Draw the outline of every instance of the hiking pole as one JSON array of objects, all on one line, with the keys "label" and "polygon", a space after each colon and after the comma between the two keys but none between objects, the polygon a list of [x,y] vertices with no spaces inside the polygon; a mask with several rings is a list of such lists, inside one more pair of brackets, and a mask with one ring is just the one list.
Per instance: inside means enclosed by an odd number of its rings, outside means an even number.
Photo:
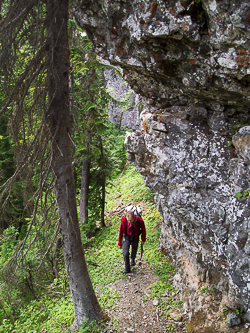
[{"label": "hiking pole", "polygon": [[142,256],[144,251],[143,250],[143,245],[141,241],[141,249],[140,258],[139,265],[141,265]]},{"label": "hiking pole", "polygon": [[142,260],[142,256],[144,251],[143,249],[143,245],[141,241],[141,256],[140,260]]}]

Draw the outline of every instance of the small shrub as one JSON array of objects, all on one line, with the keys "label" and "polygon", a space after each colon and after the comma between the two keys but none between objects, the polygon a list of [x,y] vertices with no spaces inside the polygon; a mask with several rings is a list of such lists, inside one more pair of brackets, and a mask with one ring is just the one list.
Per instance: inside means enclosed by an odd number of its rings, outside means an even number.
[{"label": "small shrub", "polygon": [[228,309],[226,305],[226,304],[221,305],[223,306],[223,309],[222,314],[225,319],[228,313]]},{"label": "small shrub", "polygon": [[94,320],[90,322],[89,322],[88,318],[87,320],[84,320],[81,327],[79,331],[79,333],[98,333],[98,329],[97,322]]},{"label": "small shrub", "polygon": [[201,294],[208,292],[208,286],[201,288],[200,291]]}]

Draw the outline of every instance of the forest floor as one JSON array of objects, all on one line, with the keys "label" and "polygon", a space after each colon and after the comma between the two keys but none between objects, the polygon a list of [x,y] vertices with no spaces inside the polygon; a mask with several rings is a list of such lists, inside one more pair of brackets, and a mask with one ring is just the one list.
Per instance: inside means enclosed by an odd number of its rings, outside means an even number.
[{"label": "forest floor", "polygon": [[[183,268],[172,264],[168,257],[158,250],[160,233],[161,217],[150,194],[144,184],[142,179],[130,165],[115,187],[110,189],[107,202],[109,203],[107,208],[108,226],[96,239],[96,247],[104,250],[98,251],[93,257],[90,250],[88,256],[89,262],[99,262],[99,267],[94,268],[90,266],[92,281],[96,277],[95,290],[103,309],[110,319],[107,323],[102,323],[100,333],[186,333],[250,333],[250,325],[243,323],[239,326],[229,328],[225,323],[225,315],[220,291],[215,288],[205,287],[203,293],[201,286],[191,288],[188,282],[185,288],[185,283],[172,285],[173,279],[177,276],[184,281],[184,275]],[[142,259],[140,261],[140,249],[136,259],[136,266],[132,267],[131,273],[125,275],[121,273],[124,269],[124,265],[122,253],[117,244],[120,221],[124,207],[128,204],[139,205],[142,209],[147,232],[147,238]]]},{"label": "forest floor", "polygon": [[[136,266],[131,268],[131,273],[127,274],[125,279],[115,281],[110,284],[109,287],[118,292],[121,296],[116,306],[106,311],[111,320],[111,326],[108,322],[104,331],[108,333],[116,332],[129,333],[157,333],[174,332],[176,333],[187,332],[185,324],[187,321],[187,316],[176,313],[175,319],[167,318],[163,318],[160,314],[159,308],[155,306],[157,303],[157,299],[151,300],[148,287],[160,279],[153,272],[153,268],[149,266],[143,258],[141,260],[137,260]],[[124,268],[121,262],[121,270],[125,269]]]},{"label": "forest floor", "polygon": [[[160,309],[157,306],[157,300],[150,297],[149,287],[159,280],[158,276],[153,272],[153,268],[142,258],[142,260],[137,260],[136,266],[131,268],[131,273],[127,274],[125,279],[115,281],[109,284],[109,287],[119,293],[120,297],[118,303],[113,307],[105,311],[111,320],[104,324],[101,332],[110,333],[116,332],[125,333],[180,333],[184,332],[201,333],[250,333],[250,329],[248,325],[241,325],[236,327],[230,328],[226,325],[222,315],[218,319],[218,314],[214,314],[214,318],[210,318],[210,322],[214,322],[211,327],[206,327],[202,321],[190,320],[188,314],[186,314],[183,308],[175,309],[167,315],[163,316]],[[122,263],[120,264],[121,272],[124,268]],[[211,298],[211,302],[215,303],[217,301]],[[174,298],[179,295],[172,294]]]}]

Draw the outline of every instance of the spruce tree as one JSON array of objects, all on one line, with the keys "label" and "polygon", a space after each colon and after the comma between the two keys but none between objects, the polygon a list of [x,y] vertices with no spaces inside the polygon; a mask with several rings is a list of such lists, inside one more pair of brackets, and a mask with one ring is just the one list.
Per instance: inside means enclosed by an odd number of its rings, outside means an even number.
[{"label": "spruce tree", "polygon": [[27,251],[22,253],[33,224],[37,223],[36,216],[39,201],[42,197],[51,172],[54,180],[64,257],[75,314],[72,330],[79,328],[83,320],[87,319],[92,320],[101,318],[101,310],[93,289],[89,276],[85,260],[81,239],[77,213],[75,188],[72,164],[72,150],[69,78],[70,68],[68,30],[69,0],[12,0],[1,2],[5,14],[0,22],[1,54],[1,64],[5,82],[5,90],[6,98],[0,114],[10,111],[12,134],[16,148],[16,166],[14,174],[5,185],[2,197],[7,200],[6,193],[10,191],[15,180],[28,167],[34,163],[40,167],[40,179],[38,183],[38,188],[33,196],[34,209],[27,233],[20,245],[14,258],[8,266],[8,272],[13,275],[20,265]]}]

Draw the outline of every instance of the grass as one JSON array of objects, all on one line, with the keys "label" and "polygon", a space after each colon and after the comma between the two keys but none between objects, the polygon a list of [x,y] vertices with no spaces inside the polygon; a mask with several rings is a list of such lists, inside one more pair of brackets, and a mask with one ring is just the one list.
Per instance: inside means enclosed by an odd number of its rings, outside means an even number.
[{"label": "grass", "polygon": [[[131,164],[121,178],[109,186],[107,190],[107,197],[106,212],[110,211],[120,203],[144,203],[146,208],[143,212],[143,217],[147,231],[147,240],[144,247],[145,251],[143,255],[144,259],[153,267],[154,271],[159,277],[159,281],[150,286],[149,291],[151,299],[158,298],[160,303],[157,306],[162,310],[162,315],[172,307],[181,307],[181,303],[174,303],[170,295],[176,291],[171,284],[171,278],[175,272],[173,267],[158,249],[160,231],[158,226],[161,219],[160,215],[153,200],[153,195],[145,185],[141,176]],[[123,260],[122,251],[118,246],[118,237],[121,215],[112,218],[106,221],[107,228],[100,230],[85,246],[85,253],[87,265],[93,286],[96,291],[98,290],[99,302],[104,311],[113,307],[115,307],[121,295],[110,287],[111,283],[116,280],[125,278],[121,271],[123,267]],[[6,319],[0,326],[0,332],[7,333],[28,333],[39,332],[44,328],[49,332],[58,333],[67,332],[67,328],[72,324],[74,316],[73,305],[69,294],[65,296],[44,296],[38,301],[34,301],[30,302],[28,307],[21,309],[19,314],[19,318],[15,323],[15,327]],[[90,323],[84,322],[79,332],[98,332],[98,328],[95,322]],[[112,324],[115,326],[115,318]]]},{"label": "grass", "polygon": [[[143,213],[143,218],[145,222],[147,233],[147,240],[144,246],[146,250],[143,256],[147,263],[153,267],[154,273],[159,276],[159,280],[149,287],[149,291],[153,300],[156,296],[159,300],[158,307],[163,311],[162,314],[172,308],[178,308],[182,307],[183,301],[173,302],[172,297],[169,295],[177,291],[171,284],[171,278],[175,272],[174,268],[170,262],[164,257],[158,249],[160,232],[158,225],[161,220],[161,217],[154,203],[152,193],[145,186],[141,176],[131,164],[124,174],[122,178],[109,188],[108,201],[106,210],[110,211],[115,208],[118,202],[129,203],[138,203],[142,202],[146,204],[146,209]],[[108,221],[109,227],[103,231],[95,238],[92,249],[88,254],[88,262],[98,260],[102,263],[101,267],[95,268],[89,267],[90,274],[93,285],[99,284],[103,285],[111,283],[115,280],[125,278],[121,273],[121,262],[123,262],[122,251],[118,249],[117,243],[118,239],[118,233],[121,216],[117,216]],[[95,252],[92,251],[95,247]]]},{"label": "grass", "polygon": [[154,196],[150,190],[145,186],[142,177],[131,164],[127,169],[119,180],[115,181],[108,187],[107,192],[107,197],[106,212],[111,211],[116,205],[117,201],[123,200],[123,204],[124,203],[136,202],[134,203],[144,202],[148,204],[154,204]]}]

